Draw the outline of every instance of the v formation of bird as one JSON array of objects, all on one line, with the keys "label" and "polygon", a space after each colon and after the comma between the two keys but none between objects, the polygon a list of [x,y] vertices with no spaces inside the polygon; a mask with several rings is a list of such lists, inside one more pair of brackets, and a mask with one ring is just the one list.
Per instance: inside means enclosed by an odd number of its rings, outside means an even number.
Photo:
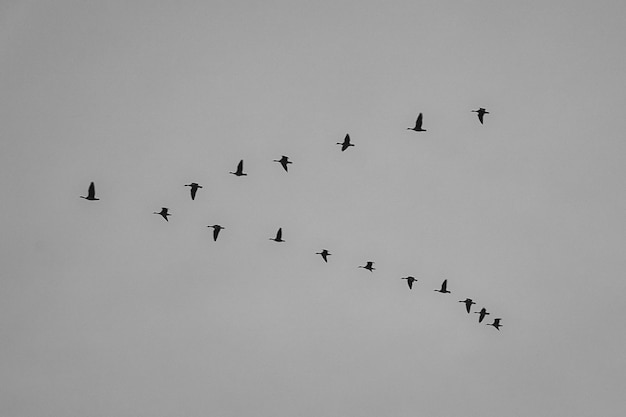
[{"label": "v formation of bird", "polygon": [[[423,114],[419,113],[414,126],[406,129],[418,132],[427,132],[422,128],[423,120]],[[92,201],[96,201],[100,199],[95,197],[95,185],[92,181],[89,186],[87,196],[80,196],[81,198]],[[346,134],[343,142],[337,142],[341,147],[342,152],[348,149],[355,146],[351,141],[350,135]],[[192,182],[184,186],[190,187],[190,196],[193,201],[199,189],[204,188],[196,182]],[[279,162],[286,173],[288,171],[288,165],[292,163],[288,156],[282,155],[280,159],[273,160],[273,162]],[[240,160],[235,171],[228,172],[239,177],[248,175],[243,170],[244,161]],[[206,226],[213,229],[213,240],[217,241],[220,231],[226,228],[216,223],[215,225]],[[169,222],[168,217],[172,215],[167,207],[162,207],[160,211],[152,213],[162,216],[164,220]],[[284,242],[282,227],[277,230],[275,237],[271,237],[268,239],[277,242]],[[472,305],[476,304],[472,299],[467,298],[458,302],[464,303],[468,315],[471,311]],[[482,107],[477,110],[471,110],[477,113],[480,123],[483,124],[485,114],[490,114]],[[321,256],[324,262],[328,263],[328,257],[332,255],[326,248],[314,254]],[[447,288],[447,279],[445,279],[439,288],[434,291],[444,294],[452,293]],[[486,315],[490,314],[484,307],[479,311],[473,313],[479,314],[478,322],[482,323]],[[373,261],[367,261],[365,265],[358,266],[358,268],[367,269],[370,273],[375,270]],[[406,280],[410,290],[413,289],[413,284],[418,281],[415,277],[411,276],[400,278]],[[493,323],[487,324],[499,330],[501,326],[501,318],[495,318]]]}]

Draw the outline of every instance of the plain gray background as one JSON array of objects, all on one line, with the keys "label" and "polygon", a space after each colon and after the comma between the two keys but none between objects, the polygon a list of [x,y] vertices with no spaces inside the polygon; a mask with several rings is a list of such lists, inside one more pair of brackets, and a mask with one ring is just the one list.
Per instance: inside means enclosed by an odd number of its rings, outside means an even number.
[{"label": "plain gray background", "polygon": [[[626,412],[625,297],[625,69],[626,11],[623,1],[411,1],[54,1],[5,1],[0,4],[0,187],[1,193],[0,362],[0,415],[4,416],[234,416],[622,416]],[[458,302],[469,296],[502,320],[502,331],[483,325]],[[294,160],[287,175],[273,160],[284,154]],[[89,182],[95,181],[99,202],[83,201]],[[349,131],[356,146],[342,153],[337,145]],[[424,133],[408,131],[420,111],[424,113]],[[193,180],[204,186],[192,202],[185,184]],[[164,205],[172,210],[169,224],[151,213]],[[217,223],[226,227],[216,243],[206,225]],[[243,157],[248,177],[228,175]],[[472,110],[480,106],[491,111],[481,126]],[[447,277],[452,295],[432,292]],[[408,274],[419,278],[411,292],[400,278]],[[286,244],[268,241],[282,225]],[[368,260],[376,261],[374,274],[355,267]],[[333,253],[326,265],[316,253],[324,247]]]}]

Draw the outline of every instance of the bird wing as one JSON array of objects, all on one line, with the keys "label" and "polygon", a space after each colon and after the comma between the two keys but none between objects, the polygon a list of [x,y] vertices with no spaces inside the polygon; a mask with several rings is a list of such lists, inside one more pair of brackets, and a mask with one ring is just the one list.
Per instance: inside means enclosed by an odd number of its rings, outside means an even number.
[{"label": "bird wing", "polygon": [[220,228],[218,227],[212,227],[214,228],[213,235],[214,241],[216,241],[218,237],[220,230]]},{"label": "bird wing", "polygon": [[276,240],[281,240],[282,238],[282,228],[279,228],[276,235]]},{"label": "bird wing", "polygon": [[95,197],[95,186],[94,182],[91,182],[88,191],[88,198],[90,198],[90,199]]},{"label": "bird wing", "polygon": [[446,291],[447,289],[447,280],[448,279],[444,280],[441,286],[441,291]]},{"label": "bird wing", "polygon": [[415,128],[417,129],[421,129],[422,124],[423,114],[421,113],[419,113],[418,118],[417,116]]},{"label": "bird wing", "polygon": [[412,287],[413,281],[411,279],[407,279],[407,282],[410,289],[412,289]]},{"label": "bird wing", "polygon": [[483,120],[484,112],[480,112],[479,110],[478,115],[478,117],[481,124],[483,124]]},{"label": "bird wing", "polygon": [[237,170],[238,173],[242,173],[243,171],[243,160],[242,160],[238,163]]},{"label": "bird wing", "polygon": [[282,158],[279,162],[280,162],[285,171],[288,172],[287,158],[286,160],[286,158]]},{"label": "bird wing", "polygon": [[192,200],[195,200],[196,193],[197,191],[197,187],[193,186],[192,185],[190,191]]}]

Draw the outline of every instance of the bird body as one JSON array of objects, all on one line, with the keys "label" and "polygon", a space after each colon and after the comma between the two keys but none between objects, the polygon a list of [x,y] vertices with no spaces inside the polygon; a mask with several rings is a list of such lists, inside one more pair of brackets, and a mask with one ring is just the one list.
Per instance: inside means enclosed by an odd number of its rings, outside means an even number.
[{"label": "bird body", "polygon": [[284,242],[284,240],[282,238],[282,228],[279,228],[276,234],[275,238],[269,238],[269,240],[273,240],[276,242]]},{"label": "bird body", "polygon": [[458,301],[464,303],[465,303],[465,305],[467,313],[470,313],[471,306],[474,304],[476,304],[472,299],[468,298],[467,298],[464,300]]},{"label": "bird body", "polygon": [[213,237],[214,241],[216,241],[221,230],[225,228],[220,225],[216,225],[210,225],[206,227],[210,227],[214,229],[213,232]]},{"label": "bird body", "polygon": [[368,261],[365,266],[360,266],[357,268],[363,268],[369,270],[371,272],[376,269],[373,266],[374,262],[370,261]]},{"label": "bird body", "polygon": [[327,251],[329,250],[323,249],[321,252],[317,253],[315,253],[321,255],[324,261],[327,262],[327,256],[332,255],[332,254]]},{"label": "bird body", "polygon": [[413,282],[417,281],[418,280],[411,276],[407,276],[409,277],[400,278],[402,279],[406,279],[407,281],[407,283],[410,289],[412,289]]},{"label": "bird body", "polygon": [[500,328],[502,325],[500,323],[501,318],[495,318],[493,323],[489,324],[486,324],[494,327],[498,330],[500,330]]},{"label": "bird body", "polygon": [[343,142],[339,142],[336,144],[341,145],[342,145],[342,149],[341,147],[342,152],[346,150],[347,148],[351,146],[356,146],[350,142],[350,138],[349,134],[346,134],[346,135]]},{"label": "bird body", "polygon": [[160,212],[153,212],[153,214],[157,214],[162,216],[166,221],[169,221],[167,217],[172,215],[168,213],[168,208],[164,207],[163,206]]},{"label": "bird body", "polygon": [[288,171],[288,164],[292,164],[291,160],[290,162],[288,158],[288,157],[283,155],[280,160],[272,160],[275,162],[279,162],[282,166],[287,173]]},{"label": "bird body", "polygon": [[243,172],[243,160],[240,160],[239,164],[238,162],[237,170],[234,172],[228,172],[237,176],[245,176],[248,174]]},{"label": "bird body", "polygon": [[479,314],[479,323],[482,322],[485,316],[491,314],[487,312],[485,308],[482,308],[479,312],[475,312],[475,314]]},{"label": "bird body", "polygon": [[415,125],[414,127],[410,127],[406,129],[409,130],[413,130],[417,132],[419,132],[426,131],[426,130],[422,128],[423,116],[422,112],[421,114],[420,112],[416,120]]},{"label": "bird body", "polygon": [[447,290],[447,279],[443,281],[440,289],[437,289],[433,290],[442,293],[449,293],[451,292]]},{"label": "bird body", "polygon": [[195,198],[197,191],[199,188],[203,188],[202,186],[194,182],[184,185],[192,188],[190,188],[191,198],[193,200],[195,200]]},{"label": "bird body", "polygon": [[89,187],[87,196],[81,196],[79,197],[87,200],[94,201],[100,200],[97,198],[95,196],[95,186],[94,182],[91,182]]},{"label": "bird body", "polygon": [[477,110],[472,110],[472,112],[476,112],[478,116],[478,118],[481,124],[483,124],[483,118],[485,114],[489,114],[489,112],[485,110],[487,109],[481,107]]}]

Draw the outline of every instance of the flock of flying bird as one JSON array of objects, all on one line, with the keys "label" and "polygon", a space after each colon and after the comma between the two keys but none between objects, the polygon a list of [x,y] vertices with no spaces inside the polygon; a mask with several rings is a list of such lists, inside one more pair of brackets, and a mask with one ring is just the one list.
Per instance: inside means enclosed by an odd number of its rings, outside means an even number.
[{"label": "flock of flying bird", "polygon": [[[423,118],[423,114],[419,113],[414,126],[406,129],[418,132],[423,132],[427,130],[422,128]],[[95,184],[91,181],[88,191],[87,196],[79,196],[83,199],[94,201],[100,200],[95,195]],[[355,145],[351,143],[350,134],[346,134],[343,142],[337,142],[341,147],[342,152]],[[198,190],[203,187],[197,183],[193,182],[184,186],[190,187],[190,195],[192,200],[194,200]],[[284,155],[280,158],[272,161],[280,163],[284,170],[288,173],[288,165],[293,163]],[[220,231],[225,229],[222,225],[216,224],[206,226],[213,229],[213,240],[217,241]],[[238,176],[245,176],[248,174],[243,171],[243,159],[238,163],[236,171],[228,173]],[[464,304],[468,315],[471,311],[472,305],[476,304],[472,299],[468,298],[458,301]],[[164,220],[169,221],[167,216],[171,216],[167,207],[162,207],[160,211],[152,213],[162,216]],[[476,112],[480,123],[483,124],[484,115],[490,113],[483,108],[471,111]],[[442,282],[440,288],[433,291],[445,294],[451,293],[447,288],[447,279]],[[275,236],[268,239],[278,242],[285,242],[282,237],[282,228],[279,228]],[[481,323],[486,315],[490,314],[484,307],[474,314],[479,314],[478,322]],[[328,256],[332,255],[326,248],[321,251],[316,253],[322,257],[325,262],[328,262]],[[375,270],[373,261],[368,261],[365,265],[357,266],[372,272]],[[407,281],[409,289],[413,289],[413,283],[418,280],[412,276],[400,278]],[[493,322],[488,324],[499,330],[502,325],[500,324],[501,318],[495,318]]]}]

